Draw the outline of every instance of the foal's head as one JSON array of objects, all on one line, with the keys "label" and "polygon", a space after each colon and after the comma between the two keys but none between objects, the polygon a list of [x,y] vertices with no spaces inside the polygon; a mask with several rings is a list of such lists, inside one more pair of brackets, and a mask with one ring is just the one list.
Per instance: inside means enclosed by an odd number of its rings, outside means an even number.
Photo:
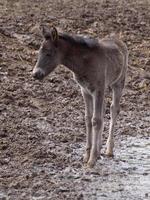
[{"label": "foal's head", "polygon": [[43,27],[42,28],[42,33],[44,37],[44,40],[39,50],[38,59],[36,64],[33,70],[33,77],[37,79],[42,79],[50,73],[56,68],[59,63],[60,65],[60,59],[58,47],[58,33],[56,29],[54,27],[49,30],[47,28]]}]

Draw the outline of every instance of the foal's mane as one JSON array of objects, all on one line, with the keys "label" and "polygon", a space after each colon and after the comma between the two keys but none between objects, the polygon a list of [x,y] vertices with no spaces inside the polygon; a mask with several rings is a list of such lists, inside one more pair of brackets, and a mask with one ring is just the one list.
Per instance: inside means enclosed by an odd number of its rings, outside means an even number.
[{"label": "foal's mane", "polygon": [[81,36],[73,36],[63,33],[64,34],[59,34],[59,38],[65,40],[67,42],[71,43],[71,45],[77,46],[81,46],[81,47],[90,49],[95,48],[99,46],[98,40],[90,38],[85,38]]}]

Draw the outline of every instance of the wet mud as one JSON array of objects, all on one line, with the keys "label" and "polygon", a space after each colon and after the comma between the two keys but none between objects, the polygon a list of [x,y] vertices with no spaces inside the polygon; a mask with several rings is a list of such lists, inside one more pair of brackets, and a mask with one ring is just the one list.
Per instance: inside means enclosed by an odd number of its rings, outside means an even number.
[{"label": "wet mud", "polygon": [[[68,200],[129,200],[148,200],[150,196],[149,190],[150,186],[150,144],[149,140],[150,132],[150,81],[147,77],[150,72],[150,35],[150,2],[147,0],[124,1],[96,0],[77,1],[63,0],[65,1],[37,0],[26,1],[8,0],[1,0],[0,3],[0,200],[51,200],[55,199]],[[128,70],[125,90],[121,102],[121,111],[116,125],[115,136],[115,157],[112,159],[105,157],[105,145],[108,134],[109,118],[109,109],[111,101],[111,91],[107,91],[106,98],[106,105],[105,124],[103,136],[103,142],[102,155],[93,169],[88,169],[83,165],[82,156],[84,152],[85,142],[84,104],[79,88],[72,78],[72,73],[63,66],[59,66],[55,71],[42,82],[33,80],[31,73],[37,58],[37,52],[42,38],[38,28],[40,24],[55,25],[60,31],[88,35],[91,37],[100,38],[104,37],[114,32],[118,34],[127,45],[130,53],[129,58],[129,63],[130,69]]]}]

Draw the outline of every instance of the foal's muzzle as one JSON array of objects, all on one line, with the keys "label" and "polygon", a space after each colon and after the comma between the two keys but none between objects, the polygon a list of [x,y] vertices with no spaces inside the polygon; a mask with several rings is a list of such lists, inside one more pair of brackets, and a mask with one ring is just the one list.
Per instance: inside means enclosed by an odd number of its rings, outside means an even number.
[{"label": "foal's muzzle", "polygon": [[33,70],[32,77],[33,75],[33,78],[40,80],[42,80],[43,79],[45,75],[43,71],[39,69],[37,70]]}]

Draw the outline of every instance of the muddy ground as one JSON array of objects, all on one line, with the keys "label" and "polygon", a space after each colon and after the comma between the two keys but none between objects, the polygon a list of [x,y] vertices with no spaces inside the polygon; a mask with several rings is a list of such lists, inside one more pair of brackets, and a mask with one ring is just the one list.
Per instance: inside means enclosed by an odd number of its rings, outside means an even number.
[{"label": "muddy ground", "polygon": [[[0,199],[19,200],[54,200],[52,199],[71,200],[81,199],[88,200],[125,200],[129,199],[138,200],[149,199],[150,177],[150,144],[149,140],[150,128],[150,83],[148,79],[144,78],[146,73],[150,71],[150,0],[129,0],[125,1],[121,0],[99,0],[74,1],[67,0],[61,1],[43,0],[32,0],[28,1],[20,0],[0,0],[0,117]],[[85,169],[82,163],[82,155],[84,151],[85,139],[84,106],[82,97],[79,88],[72,78],[71,72],[62,66],[58,67],[51,75],[41,82],[33,80],[31,76],[32,69],[37,59],[37,51],[42,39],[38,29],[39,24],[54,25],[60,30],[65,32],[83,34],[93,37],[104,37],[113,32],[118,33],[130,50],[129,65],[133,68],[128,71],[125,90],[121,102],[121,110],[116,127],[115,136],[116,155],[113,159],[109,159],[104,156],[97,163],[94,169]],[[105,126],[103,136],[103,147],[102,152],[104,152],[106,139],[108,135],[109,115],[109,108],[111,100],[109,92],[106,96],[106,105]]]}]

